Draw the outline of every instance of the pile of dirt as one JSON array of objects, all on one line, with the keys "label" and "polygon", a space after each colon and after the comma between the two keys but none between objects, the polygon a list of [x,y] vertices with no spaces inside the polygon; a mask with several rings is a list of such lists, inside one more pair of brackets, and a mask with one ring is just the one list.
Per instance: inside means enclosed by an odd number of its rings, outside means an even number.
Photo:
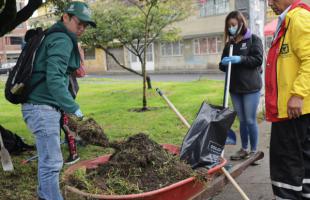
[{"label": "pile of dirt", "polygon": [[109,143],[109,141],[106,135],[101,127],[93,118],[89,118],[82,120],[74,116],[69,115],[68,118],[68,125],[69,129],[73,131],[81,138],[83,143],[86,144],[96,145],[97,146],[108,147]]},{"label": "pile of dirt", "polygon": [[69,177],[68,184],[86,192],[98,194],[117,194],[119,195],[140,193],[155,190],[167,186],[195,175],[195,174],[191,167],[180,160],[178,156],[170,154],[158,144],[150,139],[144,133],[140,133],[128,138],[128,141],[119,142],[115,142],[109,145],[116,150],[115,152],[111,157],[109,161],[95,169],[79,170]]}]

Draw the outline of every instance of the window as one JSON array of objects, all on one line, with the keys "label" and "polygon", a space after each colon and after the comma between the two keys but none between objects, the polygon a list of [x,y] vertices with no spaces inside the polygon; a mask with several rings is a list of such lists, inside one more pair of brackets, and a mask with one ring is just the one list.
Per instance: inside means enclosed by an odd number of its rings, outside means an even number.
[{"label": "window", "polygon": [[215,54],[222,52],[223,44],[223,37],[221,36],[209,36],[211,37],[207,37],[194,39],[193,43],[194,45],[194,54],[196,55]]},{"label": "window", "polygon": [[171,42],[161,43],[161,55],[164,56],[179,56],[183,55],[183,43],[180,41],[176,41],[178,42]]},{"label": "window", "polygon": [[23,41],[23,38],[21,37],[10,37],[10,45],[21,45]]},{"label": "window", "polygon": [[229,0],[199,0],[200,14],[201,17],[216,15],[227,13],[229,10]]},{"label": "window", "polygon": [[131,60],[131,62],[138,62],[138,57],[134,54],[130,52]]},{"label": "window", "polygon": [[10,63],[16,63],[19,56],[19,54],[7,54],[7,62]]},{"label": "window", "polygon": [[96,58],[95,52],[95,48],[88,48],[84,49],[84,52],[85,60],[95,60]]},{"label": "window", "polygon": [[152,62],[153,60],[153,46],[151,46],[154,44],[149,45],[146,51],[146,58],[147,62]]}]

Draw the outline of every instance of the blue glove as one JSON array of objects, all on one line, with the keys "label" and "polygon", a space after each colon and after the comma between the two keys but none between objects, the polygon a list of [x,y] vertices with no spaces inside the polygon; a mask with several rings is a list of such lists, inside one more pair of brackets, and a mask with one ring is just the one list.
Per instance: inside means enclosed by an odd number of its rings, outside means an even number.
[{"label": "blue glove", "polygon": [[230,61],[230,58],[228,57],[224,57],[221,62],[222,65],[228,65]]},{"label": "blue glove", "polygon": [[228,57],[224,57],[221,62],[223,65],[228,65],[230,61],[232,64],[237,64],[241,62],[241,57],[239,56],[232,56]]},{"label": "blue glove", "polygon": [[79,118],[83,118],[83,114],[80,109],[79,109],[75,111],[74,114],[76,116]]}]

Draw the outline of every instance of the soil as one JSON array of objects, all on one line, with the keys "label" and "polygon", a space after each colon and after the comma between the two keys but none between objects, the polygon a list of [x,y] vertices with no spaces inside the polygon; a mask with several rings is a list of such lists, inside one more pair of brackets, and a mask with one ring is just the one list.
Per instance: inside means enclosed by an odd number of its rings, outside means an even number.
[{"label": "soil", "polygon": [[72,116],[68,116],[68,125],[69,129],[73,131],[82,139],[82,143],[105,147],[109,146],[109,141],[106,135],[101,127],[93,118],[89,118],[82,120],[76,117]]},{"label": "soil", "polygon": [[86,192],[98,194],[115,194],[120,195],[141,193],[158,189],[196,175],[190,166],[181,161],[179,157],[168,152],[142,132],[126,139],[128,141],[117,142],[111,143],[110,146],[116,150],[108,162],[95,169],[79,170],[69,177],[68,181],[70,185]]}]

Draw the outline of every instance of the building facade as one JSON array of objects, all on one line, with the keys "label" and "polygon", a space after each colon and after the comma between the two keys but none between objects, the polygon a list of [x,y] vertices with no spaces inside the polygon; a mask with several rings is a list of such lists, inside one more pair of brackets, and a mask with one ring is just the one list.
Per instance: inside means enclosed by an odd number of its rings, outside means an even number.
[{"label": "building facade", "polygon": [[[248,20],[251,14],[248,10],[253,9],[251,3],[258,4],[255,9],[262,7],[264,13],[265,13],[265,0],[191,0],[195,11],[189,18],[175,24],[181,31],[181,40],[176,42],[171,42],[165,43],[157,41],[152,44],[147,51],[147,64],[146,69],[150,72],[218,72],[218,66],[225,43],[224,38],[224,28],[226,15],[233,10],[240,10]],[[114,49],[114,54],[129,68],[139,71],[141,71],[141,67],[138,58],[125,49]],[[112,59],[109,55],[107,58],[107,71],[123,71]],[[260,23],[265,23],[264,14],[263,15]],[[260,34],[263,38],[263,27]],[[254,29],[256,28],[254,23]]]},{"label": "building facade", "polygon": [[[267,0],[185,0],[192,1],[194,12],[191,16],[184,20],[173,25],[180,29],[181,40],[176,42],[166,42],[156,41],[147,49],[147,64],[146,69],[150,72],[217,72],[223,48],[225,44],[224,39],[224,29],[225,17],[230,11],[237,10],[241,11],[245,16],[252,31],[264,40],[264,34],[260,27],[278,18],[267,5]],[[90,73],[124,72],[124,69],[117,65],[117,63],[101,49],[90,49],[84,46],[86,71]],[[4,63],[9,62],[15,62],[21,51],[21,45],[23,37],[27,29],[26,23],[23,23],[13,31],[0,39],[0,62]],[[58,19],[53,14],[55,8],[48,6],[44,6],[37,10],[33,17],[29,21],[30,27],[48,27]],[[141,72],[141,66],[137,57],[129,52],[126,48],[118,48],[111,50],[118,60],[127,67]],[[265,45],[267,50],[272,40],[272,35],[265,36]],[[20,8],[24,6],[24,0],[17,0],[17,7]],[[97,0],[85,0],[90,4]],[[310,4],[310,0],[303,1]],[[253,13],[257,14],[254,17]]]}]

